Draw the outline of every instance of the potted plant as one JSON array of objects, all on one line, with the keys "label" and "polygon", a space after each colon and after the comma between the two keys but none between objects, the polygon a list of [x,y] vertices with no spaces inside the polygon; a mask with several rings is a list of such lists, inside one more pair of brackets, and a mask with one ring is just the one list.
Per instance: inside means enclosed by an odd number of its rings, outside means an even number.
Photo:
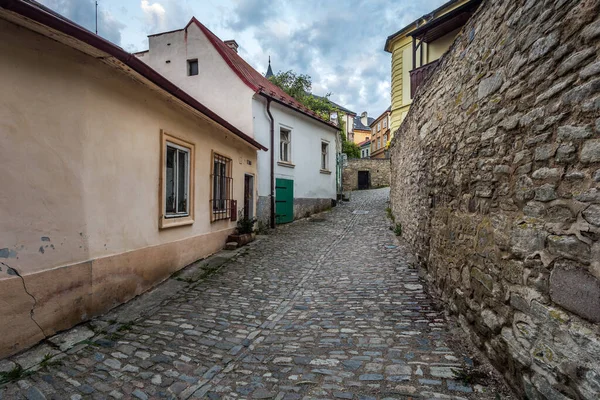
[{"label": "potted plant", "polygon": [[234,242],[238,243],[238,247],[243,246],[255,240],[256,236],[254,232],[254,225],[258,219],[254,218],[249,218],[241,209],[239,214],[244,216],[237,221],[237,230],[236,234],[229,235],[227,242]]}]

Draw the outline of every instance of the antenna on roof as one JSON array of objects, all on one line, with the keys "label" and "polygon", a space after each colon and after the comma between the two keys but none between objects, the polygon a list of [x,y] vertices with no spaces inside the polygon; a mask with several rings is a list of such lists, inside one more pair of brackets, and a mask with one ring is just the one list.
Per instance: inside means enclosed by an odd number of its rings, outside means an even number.
[{"label": "antenna on roof", "polygon": [[95,24],[96,28],[95,30],[96,36],[98,33],[98,1],[95,1]]}]

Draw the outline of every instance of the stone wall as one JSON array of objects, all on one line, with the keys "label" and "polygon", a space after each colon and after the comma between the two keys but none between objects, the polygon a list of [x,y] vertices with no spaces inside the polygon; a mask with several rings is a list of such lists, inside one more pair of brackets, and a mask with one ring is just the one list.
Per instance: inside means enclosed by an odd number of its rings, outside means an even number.
[{"label": "stone wall", "polygon": [[348,159],[348,166],[343,169],[343,190],[358,190],[358,171],[369,171],[370,175],[370,188],[375,188],[389,186],[390,184],[390,159],[371,159],[366,158],[362,159]]},{"label": "stone wall", "polygon": [[598,399],[600,376],[600,0],[487,0],[465,27],[426,84],[419,89],[410,112],[395,136],[391,151],[392,177],[391,202],[396,221],[403,225],[403,236],[416,252],[430,286],[458,316],[462,327],[516,389],[531,399]]}]

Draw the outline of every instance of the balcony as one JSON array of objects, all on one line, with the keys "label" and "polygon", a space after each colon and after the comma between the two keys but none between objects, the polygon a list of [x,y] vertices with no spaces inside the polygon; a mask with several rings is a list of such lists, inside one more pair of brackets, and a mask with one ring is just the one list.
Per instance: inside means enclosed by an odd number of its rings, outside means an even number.
[{"label": "balcony", "polygon": [[418,88],[429,76],[438,64],[439,60],[434,61],[417,68],[413,69],[410,73],[411,96],[411,100],[414,96]]}]

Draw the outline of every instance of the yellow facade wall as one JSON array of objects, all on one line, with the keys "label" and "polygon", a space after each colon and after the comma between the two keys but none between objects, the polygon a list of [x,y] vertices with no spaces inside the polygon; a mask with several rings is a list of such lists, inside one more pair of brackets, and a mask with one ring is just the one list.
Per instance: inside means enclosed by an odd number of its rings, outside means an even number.
[{"label": "yellow facade wall", "polygon": [[[215,151],[232,159],[233,196],[243,208],[244,174],[256,175],[256,150],[228,131],[98,60],[43,36],[0,20],[0,138],[0,187],[0,316],[0,359],[32,345],[47,336],[97,315],[145,291],[186,265],[219,250],[236,225],[230,221],[210,222],[211,152]],[[161,230],[159,226],[159,178],[161,167],[161,130],[195,145],[195,220],[193,224]],[[13,270],[19,273],[36,302],[23,289],[23,283]],[[34,318],[43,330],[43,334],[29,316],[32,309]]]},{"label": "yellow facade wall", "polygon": [[[391,42],[391,46],[388,50],[392,53],[391,70],[391,122],[390,126],[393,133],[397,130],[407,114],[412,102],[410,94],[410,77],[409,72],[413,69],[412,50],[412,38],[408,34],[417,27],[414,23],[409,26]],[[447,51],[460,31],[460,28],[447,34],[435,41],[423,46],[423,64],[429,63],[438,59]],[[471,0],[464,0],[455,3],[439,11],[434,17],[437,18],[469,2]],[[419,60],[417,60],[417,67],[419,67]]]}]

